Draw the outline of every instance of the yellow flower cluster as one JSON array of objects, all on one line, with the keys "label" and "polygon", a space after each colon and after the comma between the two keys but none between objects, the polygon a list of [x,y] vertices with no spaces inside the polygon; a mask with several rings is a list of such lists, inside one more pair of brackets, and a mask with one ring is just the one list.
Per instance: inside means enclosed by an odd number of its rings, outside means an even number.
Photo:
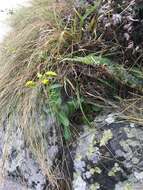
[{"label": "yellow flower cluster", "polygon": [[52,71],[49,71],[45,73],[48,77],[56,77],[57,75],[57,73]]},{"label": "yellow flower cluster", "polygon": [[41,82],[45,85],[49,84],[49,80],[47,79],[43,79]]},{"label": "yellow flower cluster", "polygon": [[36,86],[36,83],[33,81],[27,81],[25,85],[27,87],[32,88]]},{"label": "yellow flower cluster", "polygon": [[[43,75],[39,73],[37,73],[37,78],[40,79],[41,83],[45,85],[48,85],[50,81],[49,79],[57,76],[57,73],[53,71],[48,71]],[[32,88],[36,86],[36,83],[34,81],[30,80],[31,81],[26,81],[28,82],[24,85],[27,87]]]}]

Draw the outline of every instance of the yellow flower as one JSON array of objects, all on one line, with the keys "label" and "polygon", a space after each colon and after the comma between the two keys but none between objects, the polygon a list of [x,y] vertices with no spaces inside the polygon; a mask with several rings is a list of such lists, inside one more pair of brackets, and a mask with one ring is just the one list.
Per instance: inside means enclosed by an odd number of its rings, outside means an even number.
[{"label": "yellow flower", "polygon": [[31,81],[27,81],[25,85],[27,87],[28,87],[32,88],[36,86],[35,82]]},{"label": "yellow flower", "polygon": [[41,82],[46,85],[49,84],[49,80],[47,79],[43,79]]},{"label": "yellow flower", "polygon": [[50,77],[56,77],[57,75],[57,73],[52,71],[47,71],[45,74]]}]

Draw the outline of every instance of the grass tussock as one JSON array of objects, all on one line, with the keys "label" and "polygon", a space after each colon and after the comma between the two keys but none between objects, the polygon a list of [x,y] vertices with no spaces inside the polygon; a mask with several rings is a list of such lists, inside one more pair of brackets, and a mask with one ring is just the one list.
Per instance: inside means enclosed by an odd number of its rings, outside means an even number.
[{"label": "grass tussock", "polygon": [[[47,103],[47,99],[45,102],[45,95],[41,86],[40,85],[34,89],[28,89],[24,86],[28,80],[34,80],[36,77],[38,72],[42,72],[45,70],[49,70],[50,67],[53,67],[53,63],[56,64],[61,55],[63,38],[66,34],[64,30],[66,25],[63,21],[65,18],[67,12],[70,13],[70,10],[64,1],[62,3],[58,3],[55,1],[46,0],[44,1],[33,1],[31,6],[28,8],[23,8],[13,15],[11,22],[14,29],[4,42],[1,54],[0,71],[0,104],[1,114],[0,112],[1,119],[4,118],[10,122],[15,119],[13,113],[14,112],[20,113],[17,119],[19,122],[19,127],[23,128],[27,143],[30,147],[41,167],[43,172],[48,178],[51,183],[56,185],[56,177],[54,177],[54,171],[51,171],[51,167],[48,162],[44,163],[48,158],[45,151],[47,141],[45,136],[44,138],[42,129],[46,122],[45,110],[48,110]],[[53,136],[53,145],[55,140]]]},{"label": "grass tussock", "polygon": [[[142,101],[142,92],[143,76],[139,66],[134,69],[133,65],[126,67],[111,60],[111,55],[109,56],[111,48],[105,48],[104,40],[102,41],[102,35],[98,30],[98,25],[99,19],[98,10],[101,5],[102,1],[98,1],[93,5],[89,5],[88,9],[75,8],[72,1],[68,2],[63,0],[59,2],[55,0],[36,0],[31,2],[31,6],[20,10],[11,17],[11,24],[14,29],[5,40],[2,48],[0,66],[0,118],[5,118],[10,122],[14,117],[13,113],[18,112],[19,127],[21,127],[25,135],[26,142],[27,142],[39,163],[43,171],[47,176],[49,181],[57,187],[58,185],[56,175],[59,172],[58,167],[52,168],[48,163],[48,156],[46,155],[47,141],[47,137],[43,135],[44,126],[46,126],[47,114],[49,111],[55,111],[50,106],[49,95],[47,89],[47,85],[41,83],[37,77],[37,73],[43,75],[47,71],[53,71],[57,73],[56,81],[62,86],[62,99],[60,99],[60,103],[56,104],[56,111],[58,114],[57,106],[61,110],[62,100],[66,101],[69,99],[76,98],[76,102],[79,106],[75,106],[87,123],[92,118],[88,118],[89,110],[95,110],[95,116],[92,112],[94,118],[100,109],[112,107],[117,108],[121,100],[122,104],[122,112],[128,112],[132,101],[124,102],[123,98],[131,97],[133,101],[133,93],[137,97],[135,102]],[[52,128],[56,131],[58,138],[53,137],[53,143],[59,142],[59,146],[63,146],[62,135],[63,131],[53,117],[53,123]],[[129,119],[142,123],[141,115],[142,109],[137,111],[133,110],[138,115],[134,117],[130,115]],[[28,81],[32,81],[37,85],[33,88],[28,88],[24,86]],[[69,125],[67,118],[63,115],[59,118],[62,119],[61,125]],[[67,105],[71,105],[68,101]]]}]

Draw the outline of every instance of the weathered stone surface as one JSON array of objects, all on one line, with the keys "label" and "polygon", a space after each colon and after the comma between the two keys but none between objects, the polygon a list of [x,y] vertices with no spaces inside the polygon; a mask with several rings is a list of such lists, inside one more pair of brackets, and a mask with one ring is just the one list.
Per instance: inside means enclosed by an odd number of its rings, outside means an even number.
[{"label": "weathered stone surface", "polygon": [[28,188],[28,189],[27,188],[27,187],[16,182],[9,180],[3,180],[5,181],[1,181],[0,184],[0,190],[1,190],[32,190]]},{"label": "weathered stone surface", "polygon": [[[82,126],[83,131],[81,132],[80,136],[70,149],[73,160],[68,160],[68,156],[66,162],[70,164],[71,177],[73,173],[73,180],[71,189],[76,190],[123,190],[126,188],[130,188],[133,190],[141,190],[143,185],[143,159],[142,155],[143,139],[142,140],[143,132],[143,127],[127,121],[122,120],[119,113],[112,114],[100,116],[96,118],[94,127]],[[8,142],[7,147],[7,156],[4,161],[0,160],[1,168],[3,166],[5,173],[4,172],[5,178],[4,183],[0,183],[0,190],[42,190],[46,189],[53,190],[49,187],[48,189],[47,179],[42,173],[41,169],[31,153],[28,147],[25,143],[21,129],[17,127],[17,122],[14,126],[8,136],[3,136],[5,133],[5,127],[8,126],[6,122],[0,130],[0,142],[1,158],[3,157],[4,151],[4,144]],[[55,158],[58,153],[58,146],[52,143],[52,136],[49,136],[49,140],[47,144],[47,152],[50,157],[49,163],[52,167]],[[50,127],[52,123],[48,119],[47,122]]]},{"label": "weathered stone surface", "polygon": [[[18,120],[17,116],[19,115],[15,114],[15,118],[17,118],[17,120],[14,120],[11,127],[11,123],[5,121],[3,125],[4,126],[0,128],[0,163],[1,169],[0,168],[1,175],[5,178],[4,183],[0,183],[0,190],[23,190],[23,188],[26,190],[44,190],[47,185],[47,181],[46,176],[44,176],[40,167],[38,163],[31,152],[28,146],[25,142],[23,132],[19,125]],[[39,118],[40,125],[39,126],[37,122],[38,127],[41,127],[41,129],[46,136],[47,132],[50,135],[47,139],[47,156],[44,156],[47,160],[49,168],[52,165],[56,155],[58,152],[58,146],[54,143],[56,142],[56,138],[54,132],[54,119],[47,116],[46,118],[40,117]],[[52,131],[53,133],[48,132],[51,131],[51,125],[52,127]],[[37,141],[38,143],[38,138]]]},{"label": "weathered stone surface", "polygon": [[84,127],[84,131],[78,140],[74,162],[74,169],[73,190],[95,190],[97,189],[102,190],[123,190],[127,186],[134,190],[142,189],[143,175],[143,159],[142,155],[143,139],[142,140],[143,132],[143,127],[120,119],[120,115],[118,112],[117,114],[113,114],[101,116],[95,120],[95,128]]}]

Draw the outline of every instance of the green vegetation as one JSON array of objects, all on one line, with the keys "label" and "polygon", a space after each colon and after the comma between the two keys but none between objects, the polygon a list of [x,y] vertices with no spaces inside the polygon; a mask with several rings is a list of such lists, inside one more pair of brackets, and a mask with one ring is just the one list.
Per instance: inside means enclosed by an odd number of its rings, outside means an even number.
[{"label": "green vegetation", "polygon": [[[11,17],[11,24],[14,30],[4,42],[1,55],[0,68],[0,114],[1,118],[7,118],[9,123],[13,120],[15,112],[19,113],[19,126],[23,129],[26,140],[44,172],[52,183],[57,183],[54,172],[45,162],[45,148],[46,140],[42,134],[42,126],[37,126],[37,114],[41,115],[45,112],[56,118],[57,128],[60,128],[59,136],[61,136],[61,145],[65,141],[69,142],[74,139],[72,124],[77,125],[76,120],[78,114],[78,121],[85,122],[92,126],[92,122],[95,116],[108,107],[119,108],[123,112],[127,113],[126,117],[139,123],[143,123],[143,118],[137,116],[143,111],[137,106],[141,102],[143,98],[142,94],[143,90],[143,74],[139,66],[133,64],[129,67],[120,64],[113,61],[111,55],[109,58],[110,50],[106,50],[106,54],[101,48],[101,51],[92,51],[102,37],[98,33],[98,9],[102,1],[98,1],[94,6],[90,5],[86,10],[76,8],[72,5],[72,1],[67,3],[63,1],[59,3],[54,0],[34,0],[29,8],[23,8]],[[105,134],[105,138],[101,144],[105,144],[112,135],[110,134]],[[136,113],[130,113],[129,108],[134,104],[134,111],[137,109]],[[74,113],[77,113],[74,118]]]},{"label": "green vegetation", "polygon": [[[68,101],[65,103],[64,104],[62,100],[61,89],[63,86],[55,82],[57,81],[53,80],[56,76],[57,78],[57,74],[55,72],[51,71],[48,71],[43,75],[39,73],[38,72],[37,76],[39,79],[39,81],[38,82],[43,84],[45,88],[44,87],[44,91],[48,101],[48,104],[51,110],[51,113],[49,112],[50,115],[54,114],[54,116],[57,120],[58,124],[63,126],[64,130],[64,136],[65,140],[69,140],[71,138],[70,125],[69,116],[73,113],[79,108],[78,103],[78,101],[73,99]],[[34,88],[36,87],[36,83],[33,81],[29,81],[26,83],[26,87]]]}]

